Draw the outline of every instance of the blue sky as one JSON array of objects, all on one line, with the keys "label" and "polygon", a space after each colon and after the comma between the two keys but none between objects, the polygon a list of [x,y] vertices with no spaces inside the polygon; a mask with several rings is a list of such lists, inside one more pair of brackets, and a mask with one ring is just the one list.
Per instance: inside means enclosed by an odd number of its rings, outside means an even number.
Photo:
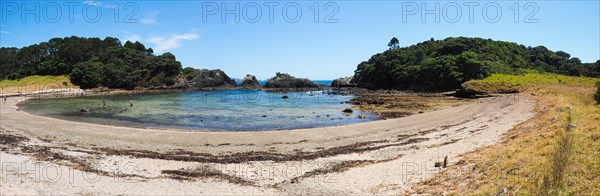
[{"label": "blue sky", "polygon": [[[412,45],[432,38],[437,39],[460,36],[488,38],[515,42],[529,46],[545,45],[552,50],[563,50],[587,63],[600,59],[600,1],[487,1],[483,2],[419,1],[261,1],[53,1],[11,1],[1,0],[0,5],[0,47],[21,47],[49,40],[54,37],[76,36],[89,37],[116,37],[122,40],[136,40],[154,49],[156,53],[171,52],[187,67],[221,69],[232,77],[240,78],[248,73],[256,75],[260,79],[266,79],[278,72],[286,72],[296,76],[314,79],[330,79],[352,75],[356,65],[377,53],[387,49],[387,43],[393,35],[399,38],[401,46]],[[236,3],[239,7],[235,12]],[[100,9],[101,15],[96,15]]]}]

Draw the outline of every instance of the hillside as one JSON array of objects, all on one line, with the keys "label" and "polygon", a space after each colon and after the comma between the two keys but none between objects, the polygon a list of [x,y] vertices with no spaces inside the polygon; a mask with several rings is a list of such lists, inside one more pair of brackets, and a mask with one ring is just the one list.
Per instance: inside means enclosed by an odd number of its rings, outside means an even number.
[{"label": "hillside", "polygon": [[48,41],[21,48],[0,48],[0,79],[18,79],[34,75],[48,75],[52,76],[69,75],[72,83],[84,89],[102,86],[112,88],[119,88],[132,89],[138,87],[158,86],[175,84],[176,80],[182,69],[181,63],[177,61],[174,55],[170,53],[165,53],[161,55],[154,55],[153,50],[138,42],[133,43],[128,41],[123,46],[119,39],[108,37],[103,40],[96,38],[82,38],[73,36],[62,38],[53,38]]},{"label": "hillside", "polygon": [[591,96],[597,88],[593,83],[600,82],[598,78],[573,77],[550,74],[527,73],[520,75],[496,74],[481,80],[468,81],[465,85],[469,88],[496,91],[495,89],[510,86],[520,89],[523,93],[515,95],[515,101],[526,97],[536,102],[535,116],[511,129],[504,136],[502,142],[465,154],[457,164],[449,167],[413,189],[414,193],[429,195],[447,194],[452,195],[460,195],[466,192],[475,195],[500,195],[502,191],[510,195],[598,195],[600,191],[600,166],[600,150],[600,109]]},{"label": "hillside", "polygon": [[0,80],[0,94],[9,93],[30,92],[35,91],[52,89],[69,88],[77,88],[70,81],[68,77],[63,75],[59,76],[39,76],[35,75],[31,76],[17,80]]},{"label": "hillside", "polygon": [[563,51],[552,51],[543,46],[529,47],[510,42],[496,41],[490,39],[458,37],[441,40],[430,40],[403,48],[398,47],[397,38],[389,43],[390,49],[382,53],[373,55],[370,59],[359,64],[354,74],[354,82],[363,87],[378,89],[438,90],[449,90],[457,88],[464,82],[474,79],[481,79],[494,73],[515,74],[523,73],[527,70],[535,70],[542,73],[554,73],[563,75],[596,77],[600,77],[600,59],[594,63],[582,63],[581,60]]}]

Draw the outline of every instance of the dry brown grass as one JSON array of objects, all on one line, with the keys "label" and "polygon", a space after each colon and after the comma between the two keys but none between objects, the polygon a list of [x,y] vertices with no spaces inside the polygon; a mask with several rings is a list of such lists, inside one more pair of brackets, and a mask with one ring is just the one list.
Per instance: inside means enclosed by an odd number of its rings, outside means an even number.
[{"label": "dry brown grass", "polygon": [[572,155],[573,143],[573,135],[572,116],[570,108],[567,113],[567,122],[563,132],[561,132],[553,154],[550,158],[549,170],[544,174],[543,179],[539,188],[539,193],[545,195],[560,195],[561,191],[565,186],[564,181],[565,173],[569,165],[570,160]]},{"label": "dry brown grass", "polygon": [[[414,193],[440,194],[445,192],[454,195],[491,195],[499,193],[505,188],[512,194],[523,195],[596,195],[600,194],[600,125],[600,107],[594,104],[592,97],[595,87],[585,84],[578,85],[570,84],[554,84],[550,85],[534,85],[519,95],[529,96],[537,102],[535,110],[537,114],[530,119],[518,125],[506,133],[502,142],[464,155],[462,160],[441,173],[413,189]],[[576,124],[576,128],[566,132],[566,124]],[[568,117],[571,112],[572,119],[570,123]]]},{"label": "dry brown grass", "polygon": [[24,93],[38,91],[53,89],[78,88],[78,86],[72,84],[67,76],[31,76],[17,80],[0,80],[0,94],[15,93]]}]

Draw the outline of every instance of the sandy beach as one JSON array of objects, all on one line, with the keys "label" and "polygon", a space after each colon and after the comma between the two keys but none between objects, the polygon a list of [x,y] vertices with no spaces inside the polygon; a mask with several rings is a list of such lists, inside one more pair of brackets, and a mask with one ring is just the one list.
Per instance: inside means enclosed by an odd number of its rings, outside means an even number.
[{"label": "sandy beach", "polygon": [[292,130],[232,132],[190,131],[123,127],[75,122],[33,115],[17,109],[17,102],[11,100],[0,105],[0,160],[2,167],[0,194],[5,195],[38,194],[149,194],[154,195],[167,194],[253,195],[324,194],[329,195],[400,194],[443,169],[434,166],[446,157],[449,165],[460,161],[461,154],[498,142],[504,132],[532,116],[535,102],[517,94],[478,99],[472,103],[413,115],[402,118],[339,126]]}]

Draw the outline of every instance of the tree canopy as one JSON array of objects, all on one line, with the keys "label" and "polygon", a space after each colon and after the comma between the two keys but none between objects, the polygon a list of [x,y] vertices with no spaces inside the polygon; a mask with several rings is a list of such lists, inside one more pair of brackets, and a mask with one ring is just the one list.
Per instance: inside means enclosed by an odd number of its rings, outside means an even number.
[{"label": "tree canopy", "polygon": [[[563,51],[554,52],[543,46],[529,47],[510,42],[496,41],[489,39],[458,37],[441,40],[430,40],[410,46],[386,51],[374,55],[368,60],[361,63],[357,66],[353,80],[360,86],[370,88],[426,90],[447,90],[457,88],[464,82],[473,79],[480,79],[492,73],[502,73],[517,74],[529,70],[536,70],[540,72],[547,72],[575,76],[600,77],[600,60],[594,63],[582,63],[580,59],[571,57],[571,55]],[[393,46],[391,41],[388,45]]]},{"label": "tree canopy", "polygon": [[390,47],[390,49],[395,49],[399,48],[399,40],[395,37],[393,37],[388,44],[388,47]]},{"label": "tree canopy", "polygon": [[151,48],[147,48],[139,42],[126,42],[123,46],[118,38],[107,37],[103,40],[96,38],[84,38],[72,36],[63,38],[53,38],[48,41],[21,48],[0,48],[0,79],[18,79],[33,75],[70,75],[71,82],[84,88],[93,88],[101,86],[112,88],[132,89],[138,87],[169,85],[175,84],[176,78],[182,70],[181,63],[177,61],[174,55],[170,53],[165,53],[156,57]]}]

